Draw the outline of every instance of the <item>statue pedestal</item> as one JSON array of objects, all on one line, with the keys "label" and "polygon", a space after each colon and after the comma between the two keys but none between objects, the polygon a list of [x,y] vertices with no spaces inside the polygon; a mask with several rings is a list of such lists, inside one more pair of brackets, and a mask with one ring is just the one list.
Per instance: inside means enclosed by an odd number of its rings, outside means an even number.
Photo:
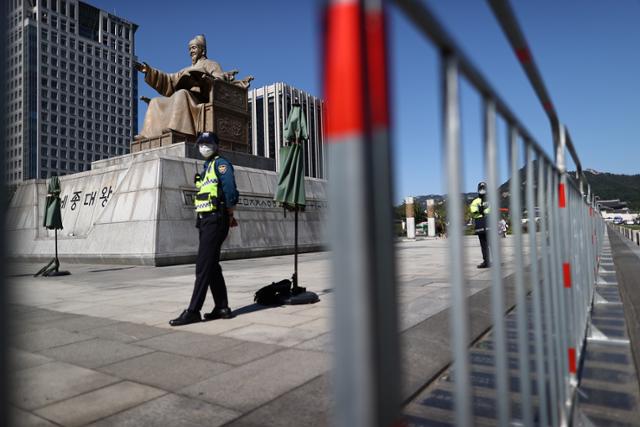
[{"label": "statue pedestal", "polygon": [[[248,102],[248,89],[220,80],[214,80],[209,91],[209,101],[204,104],[203,113],[199,121],[198,132],[215,132],[220,140],[220,147],[229,151],[245,153],[250,153],[251,149],[248,143],[248,125],[249,121]],[[194,143],[196,136],[170,130],[161,135],[131,141],[130,152],[134,153],[149,149],[167,146],[181,142]]]},{"label": "statue pedestal", "polygon": [[191,143],[195,143],[195,136],[170,130],[161,135],[153,137],[140,139],[132,141],[130,147],[130,152],[133,153],[155,148],[163,147],[182,142]]},{"label": "statue pedestal", "polygon": [[[195,262],[198,243],[198,230],[194,227],[196,218],[193,202],[196,192],[193,182],[194,173],[202,170],[203,161],[198,159],[194,144],[178,143],[171,145],[93,162],[91,170],[60,177],[63,230],[58,232],[58,253],[62,261],[165,265]],[[237,152],[223,153],[233,162],[240,198],[235,211],[240,226],[231,229],[222,249],[224,259],[289,254],[294,253],[294,215],[283,216],[283,210],[273,199],[277,183],[274,160]],[[16,259],[47,261],[53,256],[55,233],[42,227],[48,180],[26,180],[19,185],[7,211],[6,229],[9,257]],[[307,205],[299,220],[299,252],[318,250],[324,243],[325,233],[323,227],[326,217],[326,181],[312,178],[305,178]]]}]

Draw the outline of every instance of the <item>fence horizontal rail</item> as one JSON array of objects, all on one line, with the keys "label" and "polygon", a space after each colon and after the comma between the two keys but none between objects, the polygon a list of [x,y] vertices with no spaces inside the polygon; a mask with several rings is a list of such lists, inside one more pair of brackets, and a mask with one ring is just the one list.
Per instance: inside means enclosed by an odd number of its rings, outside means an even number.
[{"label": "fence horizontal rail", "polygon": [[[533,88],[540,101],[542,107],[548,116],[551,123],[552,131],[556,135],[561,123],[554,105],[548,92],[525,37],[521,30],[511,6],[507,0],[487,0],[513,49]],[[582,167],[580,161],[569,134],[567,130],[566,135],[566,147],[570,153],[577,168],[578,175],[582,175]]]},{"label": "fence horizontal rail", "polygon": [[496,110],[510,125],[515,126],[523,139],[531,143],[536,152],[553,164],[552,160],[523,124],[502,99],[468,57],[439,22],[433,13],[423,4],[418,0],[392,0],[404,13],[407,18],[440,49],[442,53],[454,56],[457,60],[459,72],[467,78],[480,94],[487,98],[494,100]]}]

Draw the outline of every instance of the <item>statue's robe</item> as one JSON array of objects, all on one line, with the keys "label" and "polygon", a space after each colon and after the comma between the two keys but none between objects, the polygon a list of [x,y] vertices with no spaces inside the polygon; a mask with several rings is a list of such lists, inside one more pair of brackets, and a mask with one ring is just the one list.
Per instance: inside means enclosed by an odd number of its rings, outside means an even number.
[{"label": "statue's robe", "polygon": [[223,71],[218,63],[205,58],[200,58],[196,63],[175,73],[169,74],[153,68],[147,65],[148,70],[145,76],[145,82],[155,89],[162,97],[153,98],[149,103],[142,130],[139,134],[144,137],[149,137],[161,135],[165,129],[171,129],[186,134],[195,135],[201,126],[204,115],[204,103],[208,101],[208,93],[204,93],[208,84],[202,84],[202,80],[199,75],[206,74],[216,79],[224,79]]}]

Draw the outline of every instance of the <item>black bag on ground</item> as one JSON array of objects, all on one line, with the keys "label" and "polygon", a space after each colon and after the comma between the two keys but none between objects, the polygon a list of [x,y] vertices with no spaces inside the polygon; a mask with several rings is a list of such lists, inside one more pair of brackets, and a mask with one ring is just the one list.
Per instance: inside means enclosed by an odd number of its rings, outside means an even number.
[{"label": "black bag on ground", "polygon": [[254,296],[254,300],[257,304],[264,305],[280,305],[284,299],[290,298],[291,292],[292,281],[288,279],[277,282],[273,282],[257,291]]}]

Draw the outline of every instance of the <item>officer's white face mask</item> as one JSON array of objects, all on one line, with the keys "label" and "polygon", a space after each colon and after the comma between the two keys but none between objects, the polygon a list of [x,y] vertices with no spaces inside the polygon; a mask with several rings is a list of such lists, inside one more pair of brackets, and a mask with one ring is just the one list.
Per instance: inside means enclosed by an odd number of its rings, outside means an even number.
[{"label": "officer's white face mask", "polygon": [[203,144],[199,145],[199,151],[203,158],[208,159],[215,153],[215,150],[209,145],[208,145]]}]

